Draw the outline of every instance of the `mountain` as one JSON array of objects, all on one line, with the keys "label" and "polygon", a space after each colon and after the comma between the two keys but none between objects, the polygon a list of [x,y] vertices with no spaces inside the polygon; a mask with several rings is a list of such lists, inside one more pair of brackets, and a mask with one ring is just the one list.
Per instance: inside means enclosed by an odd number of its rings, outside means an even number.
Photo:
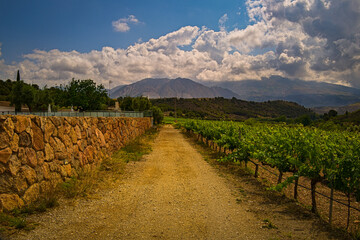
[{"label": "mountain", "polygon": [[216,86],[229,89],[238,94],[242,100],[257,101],[259,102],[271,100],[282,100],[295,102],[306,107],[341,106],[349,105],[360,101],[360,89],[353,88],[340,85],[310,81],[305,81],[301,80],[284,78],[279,76],[271,76],[271,77],[258,80],[228,81],[218,83]]},{"label": "mountain", "polygon": [[228,89],[225,89],[221,87],[207,87],[199,83],[193,81],[189,79],[181,78],[171,79],[163,78],[159,79],[151,78],[147,78],[129,85],[114,87],[116,88],[111,89],[110,94],[110,98],[117,98],[121,96],[129,96],[133,97],[140,96],[146,96],[150,98],[168,98],[172,97],[185,98],[211,98],[218,97],[231,98],[233,97],[240,98],[240,96]]},{"label": "mountain", "polygon": [[115,96],[117,92],[121,90],[119,89],[121,89],[127,85],[120,85],[118,86],[113,88],[109,90],[108,91],[110,95],[110,97],[114,95],[115,93]]}]

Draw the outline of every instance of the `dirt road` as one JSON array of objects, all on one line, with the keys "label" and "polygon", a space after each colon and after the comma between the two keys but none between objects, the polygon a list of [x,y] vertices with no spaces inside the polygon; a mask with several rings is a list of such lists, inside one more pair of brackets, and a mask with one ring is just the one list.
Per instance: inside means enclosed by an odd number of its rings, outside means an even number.
[{"label": "dirt road", "polygon": [[10,239],[283,239],[283,237],[277,238],[279,232],[263,228],[264,223],[262,218],[250,211],[248,204],[243,205],[234,195],[226,179],[219,176],[216,170],[209,165],[179,131],[170,126],[164,126],[154,143],[152,153],[148,155],[144,161],[128,164],[126,176],[115,188],[103,192],[101,196],[96,199],[83,199],[73,206],[62,206],[36,217],[40,224],[36,229],[28,233],[22,232]]}]

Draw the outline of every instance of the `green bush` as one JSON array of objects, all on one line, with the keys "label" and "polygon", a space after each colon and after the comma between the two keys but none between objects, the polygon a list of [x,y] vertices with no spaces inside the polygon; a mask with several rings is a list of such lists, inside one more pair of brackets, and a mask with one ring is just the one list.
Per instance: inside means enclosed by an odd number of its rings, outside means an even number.
[{"label": "green bush", "polygon": [[164,117],[163,113],[159,107],[155,106],[154,105],[151,109],[153,113],[154,124],[161,124],[163,121]]}]

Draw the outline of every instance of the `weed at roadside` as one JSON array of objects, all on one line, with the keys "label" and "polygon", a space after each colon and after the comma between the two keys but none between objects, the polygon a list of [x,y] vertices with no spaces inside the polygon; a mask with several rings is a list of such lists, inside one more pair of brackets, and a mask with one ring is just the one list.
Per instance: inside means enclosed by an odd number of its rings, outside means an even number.
[{"label": "weed at roadside", "polygon": [[0,232],[4,232],[8,231],[12,229],[21,229],[30,230],[34,228],[34,225],[27,222],[25,218],[28,215],[36,213],[45,212],[48,208],[52,208],[59,205],[58,200],[59,197],[56,191],[54,190],[40,196],[37,201],[34,202],[29,205],[23,207],[18,209],[15,209],[10,212],[6,212],[0,213]]},{"label": "weed at roadside", "polygon": [[263,220],[264,226],[263,224],[262,228],[273,229],[278,229],[278,227],[272,223],[269,219],[265,219]]}]

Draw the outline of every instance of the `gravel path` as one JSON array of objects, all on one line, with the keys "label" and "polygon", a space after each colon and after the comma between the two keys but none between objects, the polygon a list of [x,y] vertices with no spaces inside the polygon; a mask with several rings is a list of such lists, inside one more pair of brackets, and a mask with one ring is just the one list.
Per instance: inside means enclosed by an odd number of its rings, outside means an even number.
[{"label": "gravel path", "polygon": [[31,217],[40,224],[36,229],[27,233],[23,231],[15,235],[10,239],[277,239],[274,231],[262,228],[264,223],[256,214],[248,210],[249,206],[238,202],[225,178],[220,177],[216,170],[203,160],[202,156],[195,149],[183,136],[179,131],[170,126],[164,126],[154,143],[152,153],[148,155],[144,161],[128,164],[125,176],[116,187],[103,192],[95,199],[82,199],[73,205],[63,205],[43,214]]}]

